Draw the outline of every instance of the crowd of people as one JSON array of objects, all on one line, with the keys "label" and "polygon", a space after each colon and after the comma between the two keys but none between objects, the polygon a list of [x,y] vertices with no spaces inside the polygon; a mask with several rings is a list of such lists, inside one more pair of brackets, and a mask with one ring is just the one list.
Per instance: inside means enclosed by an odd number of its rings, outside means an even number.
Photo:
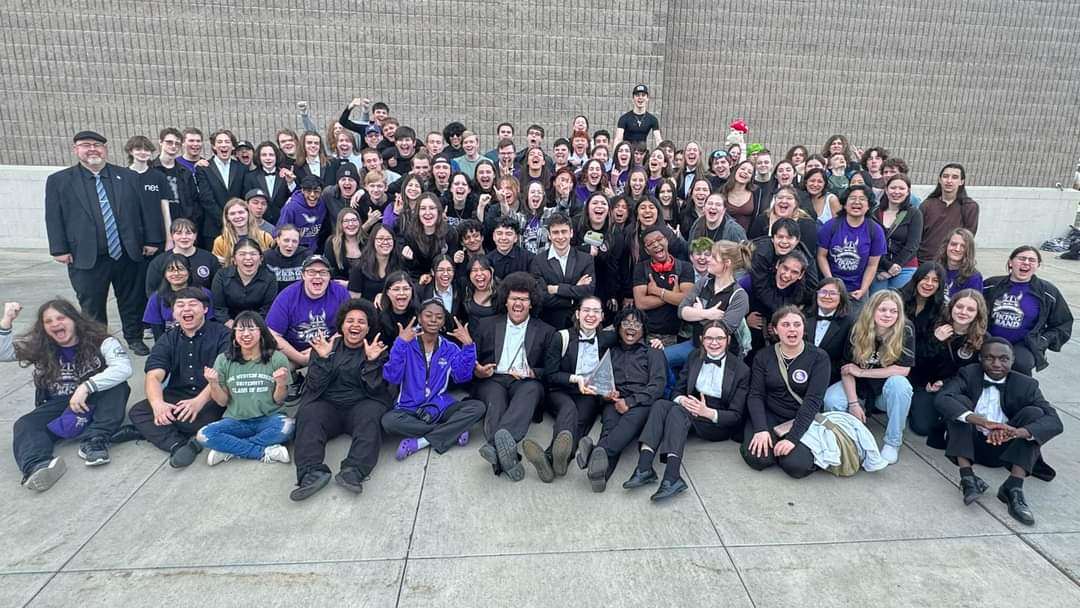
[{"label": "crowd of people", "polygon": [[[1020,522],[1035,522],[1022,490],[1025,477],[1053,478],[1040,450],[1063,426],[1032,377],[1071,337],[1072,316],[1058,288],[1037,275],[1042,254],[1026,244],[1011,252],[1005,275],[983,277],[976,258],[979,205],[966,194],[964,166],[949,162],[925,200],[912,193],[907,163],[881,147],[857,148],[837,134],[817,152],[799,144],[781,156],[752,141],[743,121],[732,122],[725,146],[708,153],[694,140],[679,147],[663,138],[643,84],[612,135],[578,115],[548,148],[543,127],[531,125],[519,150],[513,124],[499,124],[493,148],[483,153],[480,135],[456,121],[423,136],[392,117],[388,105],[357,97],[321,133],[312,122],[302,135],[285,128],[255,146],[223,128],[210,134],[211,156],[204,159],[201,130],[164,128],[155,142],[137,135],[126,142],[127,168],[107,162],[107,138],[90,130],[74,135],[75,165],[48,177],[45,203],[50,255],[66,266],[80,307],[62,299],[47,301],[17,339],[11,328],[22,307],[10,301],[0,320],[0,358],[33,367],[37,407],[15,423],[14,450],[28,489],[48,490],[66,470],[52,446],[61,439],[81,439],[79,454],[89,466],[106,464],[111,444],[142,439],[168,454],[173,468],[189,467],[205,449],[208,466],[236,459],[295,463],[297,484],[290,498],[303,501],[333,481],[356,493],[373,472],[385,433],[399,441],[396,458],[466,446],[482,421],[479,455],[497,476],[520,482],[530,465],[542,482],[552,483],[577,463],[595,491],[603,492],[627,447],[638,456],[626,490],[657,483],[652,500],[664,501],[688,489],[680,468],[688,438],[738,442],[745,464],[801,478],[821,468],[841,477],[897,463],[906,432],[922,436],[959,466],[964,503],[974,502],[989,487],[973,470],[975,464],[1010,470],[997,495]],[[109,285],[115,294],[127,347],[145,360],[145,398],[127,408],[132,358],[104,326]],[[325,462],[325,443],[344,433],[352,443],[335,476]],[[546,446],[525,436],[547,413],[555,421]],[[880,445],[865,423],[874,410],[885,412],[885,433]]]}]

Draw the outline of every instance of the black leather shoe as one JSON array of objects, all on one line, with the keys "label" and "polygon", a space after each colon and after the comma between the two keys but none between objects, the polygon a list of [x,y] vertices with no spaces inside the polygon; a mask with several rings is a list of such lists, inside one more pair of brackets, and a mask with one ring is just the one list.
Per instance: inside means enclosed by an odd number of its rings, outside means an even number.
[{"label": "black leather shoe", "polygon": [[1024,525],[1030,526],[1035,524],[1035,519],[1025,499],[1022,488],[1015,488],[1007,489],[1003,486],[998,489],[997,495],[998,499],[1007,504],[1009,515]]},{"label": "black leather shoe", "polygon": [[658,490],[650,497],[652,501],[661,501],[670,498],[687,490],[688,486],[682,478],[678,478],[674,481],[664,480],[662,481]]},{"label": "black leather shoe", "polygon": [[605,491],[607,479],[607,472],[609,461],[607,453],[605,449],[592,449],[588,462],[587,476],[590,481],[591,487],[594,492],[600,493]]},{"label": "black leather shoe", "polygon": [[545,483],[551,483],[555,477],[555,473],[552,464],[543,448],[533,440],[529,439],[525,439],[522,443],[522,447],[525,459],[529,461],[535,468],[540,479]]},{"label": "black leather shoe", "polygon": [[202,447],[195,438],[191,438],[186,442],[178,444],[172,449],[169,461],[170,466],[177,469],[184,468],[192,464],[198,455],[202,451]]},{"label": "black leather shoe", "polygon": [[589,437],[583,437],[579,442],[576,458],[579,468],[583,470],[587,468],[592,453],[595,446],[591,438]]},{"label": "black leather shoe", "polygon": [[141,440],[144,438],[135,426],[130,424],[121,426],[110,438],[109,443],[114,445],[132,441]]},{"label": "black leather shoe", "polygon": [[328,471],[316,470],[304,474],[300,481],[299,485],[290,494],[290,499],[294,501],[301,501],[308,498],[324,488],[329,483],[331,476]]},{"label": "black leather shoe", "polygon": [[138,356],[147,356],[150,352],[150,350],[144,342],[140,339],[133,339],[128,342],[129,350],[134,354]]},{"label": "black leather shoe", "polygon": [[647,471],[642,471],[635,468],[635,470],[630,478],[621,485],[625,489],[631,489],[641,487],[656,482],[658,477],[654,469],[650,467]]},{"label": "black leather shoe", "polygon": [[517,443],[507,429],[501,429],[496,432],[494,439],[495,441],[495,449],[499,466],[507,477],[515,482],[521,481],[525,475],[525,470],[520,461],[520,456],[517,450]]},{"label": "black leather shoe", "polygon": [[960,488],[963,495],[963,501],[966,506],[972,503],[988,489],[989,485],[982,479],[974,475],[961,477],[960,484]]},{"label": "black leather shoe", "polygon": [[335,477],[336,483],[346,489],[357,494],[362,493],[363,489],[362,483],[366,478],[360,474],[358,470],[354,468],[343,468]]},{"label": "black leather shoe", "polygon": [[568,465],[572,456],[573,448],[572,442],[573,438],[571,432],[564,430],[557,434],[553,442],[552,449],[552,461],[553,471],[556,476],[563,476],[566,474]]}]

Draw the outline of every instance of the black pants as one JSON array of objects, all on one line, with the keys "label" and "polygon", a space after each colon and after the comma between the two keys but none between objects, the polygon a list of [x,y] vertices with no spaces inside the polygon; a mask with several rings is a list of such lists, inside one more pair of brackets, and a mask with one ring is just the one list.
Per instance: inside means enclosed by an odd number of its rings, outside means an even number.
[{"label": "black pants", "polygon": [[600,413],[602,406],[602,401],[598,396],[574,394],[561,391],[548,392],[543,408],[555,418],[552,435],[552,441],[560,432],[565,430],[570,431],[573,437],[572,445],[575,450],[580,439],[588,434]]},{"label": "black pants", "polygon": [[141,264],[132,260],[123,254],[119,260],[113,260],[107,255],[99,255],[96,263],[92,268],[83,270],[68,266],[69,279],[83,312],[103,323],[107,323],[107,303],[109,286],[112,286],[116,298],[125,340],[142,339],[142,316],[145,309],[147,299],[144,289],[144,284],[139,281],[139,268]]},{"label": "black pants", "polygon": [[[948,422],[948,441],[945,453],[954,463],[959,456],[981,465],[992,467],[1004,467],[1019,466],[1028,474],[1032,473],[1041,453],[1039,444],[1033,441],[1021,439],[1014,439],[999,446],[994,446],[986,442],[986,437],[973,425],[963,422],[953,420]],[[1011,427],[1022,427],[1045,415],[1041,408],[1030,406],[1022,409],[1007,422]]]},{"label": "black pants", "polygon": [[908,421],[910,429],[917,435],[927,437],[927,446],[942,450],[945,446],[945,435],[947,426],[940,414],[934,406],[934,402],[938,393],[934,392],[927,392],[924,387],[913,387],[913,392]]},{"label": "black pants", "polygon": [[341,469],[354,468],[364,477],[368,476],[376,466],[382,441],[382,428],[380,421],[387,410],[386,404],[372,399],[365,399],[352,404],[338,404],[319,399],[303,405],[297,412],[297,425],[294,440],[294,456],[298,482],[307,472],[319,470],[331,472],[324,462],[326,442],[344,433],[351,436],[352,441],[347,454],[340,464]]},{"label": "black pants", "polygon": [[[745,462],[752,468],[760,471],[778,464],[785,473],[794,478],[803,478],[814,472],[816,468],[812,451],[806,446],[799,442],[794,442],[795,448],[785,456],[778,456],[770,450],[769,454],[764,457],[758,457],[752,454],[749,449],[750,443],[754,433],[752,423],[748,420],[745,427],[743,441],[740,452]],[[770,435],[774,444],[780,440],[772,429],[783,422],[767,411],[766,416]]]},{"label": "black pants", "polygon": [[605,405],[601,413],[601,433],[595,449],[604,449],[607,453],[609,463],[608,468],[609,473],[613,472],[622,453],[627,446],[636,441],[647,421],[652,407],[644,404],[629,408],[625,413],[620,414],[611,403]]},{"label": "black pants", "polygon": [[388,433],[397,434],[409,438],[425,438],[437,453],[444,453],[456,444],[458,438],[462,433],[471,429],[474,424],[483,418],[486,410],[484,403],[474,398],[454,403],[444,412],[438,421],[431,423],[425,422],[416,416],[413,412],[400,409],[393,409],[383,414],[381,421],[383,429]]},{"label": "black pants", "polygon": [[640,443],[652,449],[662,462],[666,462],[668,454],[673,454],[682,460],[685,444],[691,431],[703,439],[710,441],[721,441],[736,437],[743,426],[741,421],[731,425],[716,425],[707,420],[691,416],[685,408],[668,400],[661,399],[652,405],[650,414],[640,436]]},{"label": "black pants", "polygon": [[[65,396],[53,399],[39,405],[32,411],[20,417],[14,424],[13,437],[13,449],[16,462],[25,477],[38,464],[52,459],[54,443],[62,439],[50,431],[46,425],[61,415],[68,406],[69,397]],[[121,425],[130,392],[130,386],[125,382],[107,390],[91,394],[87,399],[87,403],[93,410],[93,417],[79,437],[84,440],[95,437],[109,438]]]},{"label": "black pants", "polygon": [[1012,345],[1014,358],[1012,368],[1016,372],[1029,376],[1031,376],[1036,367],[1036,360],[1034,355],[1025,342],[1021,341]]},{"label": "black pants", "polygon": [[501,429],[508,430],[516,442],[520,442],[526,436],[532,416],[544,394],[544,387],[538,380],[532,379],[516,380],[507,375],[496,375],[477,383],[475,395],[478,399],[486,404],[486,414],[484,426],[486,440],[492,444],[496,432]]},{"label": "black pants", "polygon": [[[153,410],[148,400],[142,400],[133,406],[127,414],[130,420],[144,438],[163,451],[169,452],[178,443],[185,442],[197,433],[203,426],[221,419],[226,409],[211,401],[207,403],[191,422],[178,421],[162,426],[155,425]],[[189,398],[186,393],[165,389],[163,393],[164,401],[174,404],[185,399]]]}]

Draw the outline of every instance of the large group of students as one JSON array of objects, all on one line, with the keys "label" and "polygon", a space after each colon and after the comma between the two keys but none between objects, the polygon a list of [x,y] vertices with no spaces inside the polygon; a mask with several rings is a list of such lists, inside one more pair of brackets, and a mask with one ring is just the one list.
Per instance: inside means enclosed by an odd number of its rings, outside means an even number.
[{"label": "large group of students", "polygon": [[[694,140],[679,147],[662,138],[646,85],[638,85],[613,135],[577,115],[549,149],[544,128],[531,124],[519,150],[513,125],[503,122],[486,154],[477,133],[456,121],[423,137],[391,116],[388,105],[357,97],[320,133],[304,109],[305,132],[282,129],[256,146],[223,129],[208,136],[213,154],[204,159],[201,130],[164,128],[155,143],[143,135],[127,140],[128,167],[108,163],[106,137],[84,130],[72,139],[77,164],[48,177],[45,204],[50,254],[67,269],[79,306],[60,298],[44,303],[19,337],[12,330],[22,306],[9,301],[0,320],[0,357],[33,368],[35,408],[15,422],[14,451],[26,488],[47,491],[66,470],[52,448],[58,440],[78,439],[86,466],[107,464],[111,444],[140,439],[167,453],[172,468],[187,468],[205,451],[210,467],[235,459],[296,464],[295,500],[307,499],[331,482],[358,494],[375,469],[384,434],[396,438],[398,461],[430,448],[439,454],[474,443],[495,475],[521,482],[529,464],[542,482],[552,483],[577,464],[594,491],[602,492],[628,447],[638,458],[626,490],[657,484],[651,500],[664,501],[688,489],[680,468],[688,438],[738,442],[744,463],[757,470],[776,466],[796,479],[822,468],[841,477],[897,463],[905,433],[919,434],[959,466],[963,499],[968,505],[989,488],[972,466],[1006,467],[1010,474],[997,494],[1019,522],[1035,522],[1022,490],[1025,478],[1053,479],[1040,450],[1063,426],[1031,375],[1069,340],[1073,318],[1059,290],[1038,275],[1041,252],[1024,244],[1012,251],[1004,275],[983,277],[976,260],[979,205],[966,194],[964,166],[953,162],[940,169],[934,191],[922,201],[912,193],[907,164],[881,147],[858,149],[837,134],[817,152],[799,144],[780,156],[753,142],[743,121],[732,122],[725,146],[708,153]],[[145,358],[145,399],[128,407],[132,361],[126,350]],[[325,461],[325,444],[344,433],[352,442],[335,476]],[[105,329],[109,285],[116,295],[126,347]],[[547,446],[525,436],[547,413],[554,420]],[[881,446],[865,422],[874,410],[885,412]]]}]

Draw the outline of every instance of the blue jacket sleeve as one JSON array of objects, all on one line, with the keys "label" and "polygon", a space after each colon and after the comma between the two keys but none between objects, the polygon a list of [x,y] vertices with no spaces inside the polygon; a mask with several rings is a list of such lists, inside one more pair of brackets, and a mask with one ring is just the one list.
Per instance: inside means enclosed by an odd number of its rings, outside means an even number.
[{"label": "blue jacket sleeve", "polygon": [[399,337],[397,337],[391,347],[389,359],[383,368],[383,377],[388,383],[400,385],[403,381],[408,348],[410,344]]},{"label": "blue jacket sleeve", "polygon": [[466,383],[472,379],[475,366],[477,362],[476,347],[474,343],[470,343],[458,349],[451,359],[451,373],[453,381],[458,384]]}]

